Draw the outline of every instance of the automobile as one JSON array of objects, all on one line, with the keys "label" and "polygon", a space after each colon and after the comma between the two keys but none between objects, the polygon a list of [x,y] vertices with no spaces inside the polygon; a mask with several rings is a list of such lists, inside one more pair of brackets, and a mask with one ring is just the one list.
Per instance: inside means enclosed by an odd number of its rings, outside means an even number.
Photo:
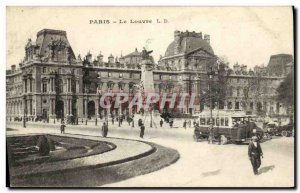
[{"label": "automobile", "polygon": [[232,142],[238,144],[243,143],[247,143],[251,140],[252,136],[258,136],[259,140],[263,138],[265,132],[261,128],[257,126],[255,122],[251,121],[255,117],[252,115],[246,115],[243,111],[239,112],[226,110],[214,110],[212,113],[212,120],[210,117],[210,112],[203,111],[199,116],[199,126],[197,123],[195,126],[194,133],[193,137],[195,141],[208,140],[208,142],[211,137],[213,141],[217,141],[221,144],[227,144],[228,142]]},{"label": "automobile", "polygon": [[278,127],[276,124],[272,123],[267,123],[265,127],[265,133],[266,133],[270,136],[275,136],[276,132],[276,131]]},{"label": "automobile", "polygon": [[289,137],[294,135],[294,125],[293,123],[289,123],[289,124],[277,127],[275,131],[275,134],[280,136]]}]

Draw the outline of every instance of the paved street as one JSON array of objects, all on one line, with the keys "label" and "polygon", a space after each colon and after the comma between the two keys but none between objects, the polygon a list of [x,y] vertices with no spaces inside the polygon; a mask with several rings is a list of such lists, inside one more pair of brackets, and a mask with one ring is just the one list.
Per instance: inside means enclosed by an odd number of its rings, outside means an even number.
[{"label": "paved street", "polygon": [[[194,142],[192,137],[193,129],[173,128],[174,129],[165,128],[146,128],[144,140],[152,142],[179,150],[180,158],[175,164],[152,173],[140,176],[116,183],[107,185],[110,186],[169,186],[186,186],[211,187],[215,186],[252,187],[262,186],[277,187],[288,187],[293,186],[294,178],[294,138],[277,137],[261,144],[264,154],[264,156],[259,176],[254,176],[252,172],[252,168],[247,155],[247,145],[236,145],[232,144],[224,145],[210,145],[205,142]],[[139,139],[139,130],[137,127],[133,128],[128,127],[128,123],[123,123],[122,128],[118,128],[116,122],[114,126],[110,125],[108,136],[124,138]],[[20,123],[12,125],[8,123],[8,128],[21,128],[16,131],[9,131],[9,133],[38,133],[42,132],[49,133],[59,133],[59,126],[54,126],[47,125],[43,126],[31,125],[29,123],[26,129],[22,128]],[[101,135],[100,126],[67,126],[66,133],[72,133],[90,135]]]}]

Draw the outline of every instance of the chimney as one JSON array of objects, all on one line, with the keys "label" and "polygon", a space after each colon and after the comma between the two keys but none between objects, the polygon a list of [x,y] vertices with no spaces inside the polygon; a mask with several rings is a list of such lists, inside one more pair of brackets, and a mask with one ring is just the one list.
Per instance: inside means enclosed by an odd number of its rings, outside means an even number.
[{"label": "chimney", "polygon": [[101,64],[103,63],[103,55],[100,53],[97,57],[98,62]]},{"label": "chimney", "polygon": [[174,49],[174,54],[179,54],[181,49],[180,47],[180,43],[181,35],[180,37],[181,32],[177,30],[175,31],[174,32],[174,40],[175,44]]},{"label": "chimney", "polygon": [[92,62],[92,54],[90,52],[90,50],[86,56],[87,61],[91,64]]},{"label": "chimney", "polygon": [[206,34],[204,35],[204,39],[209,45],[210,43],[210,35]]},{"label": "chimney", "polygon": [[112,53],[108,58],[108,63],[114,63],[114,56],[113,58]]},{"label": "chimney", "polygon": [[16,69],[16,65],[12,65],[11,68],[12,73],[14,73]]}]

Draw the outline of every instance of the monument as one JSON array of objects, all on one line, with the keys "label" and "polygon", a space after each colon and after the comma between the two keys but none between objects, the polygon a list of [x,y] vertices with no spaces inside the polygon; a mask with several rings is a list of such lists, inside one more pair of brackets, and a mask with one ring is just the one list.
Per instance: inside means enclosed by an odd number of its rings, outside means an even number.
[{"label": "monument", "polygon": [[[144,48],[142,52],[141,71],[141,92],[143,99],[144,102],[148,94],[149,93],[155,93],[154,86],[153,72],[154,66],[154,61],[152,56],[149,55],[154,51],[148,51]],[[151,103],[148,109],[144,109],[146,114],[145,115],[144,121],[146,121],[147,114],[148,115],[150,115],[150,127],[152,127],[153,123],[153,119],[152,115],[153,107]]]},{"label": "monument", "polygon": [[154,93],[154,85],[153,74],[154,62],[152,56],[149,55],[154,51],[148,51],[144,48],[142,52],[142,56],[141,69],[142,69],[141,74],[141,84],[143,85],[143,89],[145,94],[150,93]]}]

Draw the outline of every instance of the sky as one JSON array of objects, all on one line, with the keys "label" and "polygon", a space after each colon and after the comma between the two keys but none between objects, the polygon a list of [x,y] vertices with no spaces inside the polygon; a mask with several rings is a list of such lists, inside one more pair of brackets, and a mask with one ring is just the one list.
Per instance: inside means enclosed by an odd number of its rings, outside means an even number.
[{"label": "sky", "polygon": [[[247,65],[250,69],[256,65],[267,64],[271,55],[283,53],[289,54],[293,54],[293,15],[291,7],[8,7],[6,11],[7,17],[6,32],[6,43],[7,47],[6,60],[6,68],[10,68],[11,64],[17,64],[24,58],[25,52],[25,46],[29,38],[35,41],[37,32],[45,28],[50,29],[65,30],[69,41],[76,56],[80,55],[84,56],[89,50],[95,58],[100,52],[104,55],[104,62],[110,54],[120,57],[121,53],[125,55],[132,52],[137,48],[141,51],[143,47],[154,51],[152,54],[156,62],[160,55],[164,55],[168,46],[174,39],[174,30],[202,32],[202,34],[209,34],[211,45],[216,55],[226,57],[231,66],[236,62]],[[90,24],[91,20],[109,20],[110,24]],[[130,20],[152,20],[152,23],[130,23]],[[168,23],[156,23],[157,18],[162,22],[165,18]],[[128,22],[126,23],[119,23],[120,20]]]}]

